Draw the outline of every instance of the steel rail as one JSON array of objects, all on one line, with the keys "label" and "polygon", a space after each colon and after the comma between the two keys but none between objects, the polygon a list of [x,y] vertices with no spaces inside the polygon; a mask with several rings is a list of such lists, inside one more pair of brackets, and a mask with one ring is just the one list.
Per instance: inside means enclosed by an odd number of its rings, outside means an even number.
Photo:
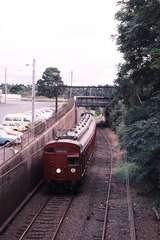
[{"label": "steel rail", "polygon": [[[124,157],[124,161],[126,168],[126,186],[127,198],[128,212],[129,222],[130,234],[130,238],[131,240],[135,240],[137,239],[136,234],[135,224],[132,203],[130,191],[130,187],[129,176],[127,165],[127,154],[125,151]],[[108,138],[105,134],[104,136],[104,132],[102,133],[104,137],[104,138],[108,145],[110,149],[111,154],[110,171],[108,186],[107,197],[105,211],[104,221],[103,225],[102,236],[101,240],[105,240],[107,224],[109,208],[109,204],[111,189],[112,176],[113,162],[113,154],[112,147]]]},{"label": "steel rail", "polygon": [[127,166],[127,153],[125,150],[124,157],[125,168],[126,174],[126,181],[127,197],[128,210],[129,218],[130,230],[130,234],[131,240],[135,240],[137,239],[136,234],[135,222],[134,218],[133,207],[131,197],[130,189],[129,174]]},{"label": "steel rail", "polygon": [[[47,205],[48,203],[52,198],[53,197],[49,197],[38,211],[33,217],[32,219],[25,230],[24,231],[18,240],[23,240],[24,238],[27,234],[33,225],[36,221],[36,220],[39,216],[43,210]],[[50,239],[53,240],[55,240],[59,231],[60,227],[61,227],[64,220],[73,201],[74,197],[72,197],[69,202],[66,209],[65,210],[55,230],[52,234]]]},{"label": "steel rail", "polygon": [[107,196],[106,203],[104,220],[102,234],[101,240],[104,240],[106,235],[106,231],[107,223],[109,208],[109,203],[111,190],[112,174],[113,170],[112,172],[113,168],[113,152],[111,144],[107,136],[102,133],[104,138],[110,149],[110,155],[111,153],[110,162],[110,169],[109,178],[108,187]]},{"label": "steel rail", "polygon": [[51,198],[52,197],[49,197],[38,211],[34,216],[27,227],[22,234],[18,240],[22,240],[28,232],[30,228],[31,228],[33,224],[36,220],[40,214],[47,204]]},{"label": "steel rail", "polygon": [[72,197],[65,211],[58,224],[56,229],[52,235],[51,240],[55,240],[59,231],[60,227],[61,227],[64,220],[70,208],[73,201],[74,197]]}]

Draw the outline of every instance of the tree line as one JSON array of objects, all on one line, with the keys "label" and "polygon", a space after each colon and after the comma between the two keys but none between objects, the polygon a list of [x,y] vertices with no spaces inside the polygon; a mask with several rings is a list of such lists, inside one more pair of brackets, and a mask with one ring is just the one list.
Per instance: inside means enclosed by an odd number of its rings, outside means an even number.
[{"label": "tree line", "polygon": [[[104,86],[99,85],[96,87],[90,88],[89,86],[87,87],[75,87],[71,90],[70,86],[64,85],[64,83],[60,75],[60,71],[55,67],[47,67],[43,73],[42,78],[37,81],[35,86],[36,90],[36,96],[44,96],[50,98],[56,98],[60,95],[66,98],[69,98],[75,96],[91,96],[89,95],[96,96],[108,96],[108,92],[107,89],[103,88]],[[20,94],[23,96],[31,96],[32,92],[32,85],[16,84],[7,84],[7,92],[9,93],[16,94]],[[0,89],[2,89],[2,92],[5,93],[5,84],[0,84]],[[106,84],[105,87],[110,87],[110,86]]]},{"label": "tree line", "polygon": [[[62,94],[63,90],[63,88],[62,88],[64,84],[62,80],[60,75],[60,71],[57,68],[53,67],[50,67],[46,68],[42,75],[42,78],[38,80],[35,87],[36,89],[36,95],[39,96],[45,96],[49,98],[52,98]],[[23,96],[31,96],[32,92],[32,85],[18,84],[7,84],[7,93],[16,94],[20,94]],[[5,85],[4,83],[0,85],[0,89],[2,90],[2,93],[5,93]]]},{"label": "tree line", "polygon": [[160,187],[160,1],[156,0],[120,0],[118,2],[120,9],[116,14],[116,18],[118,22],[118,32],[116,38],[119,51],[123,54],[123,63],[119,64],[117,76],[115,83],[116,91],[114,101],[110,110],[114,128],[116,129],[120,137],[122,145],[127,151],[128,160],[138,166],[139,170],[136,177],[136,180],[141,181],[145,180],[151,182],[156,187]]}]

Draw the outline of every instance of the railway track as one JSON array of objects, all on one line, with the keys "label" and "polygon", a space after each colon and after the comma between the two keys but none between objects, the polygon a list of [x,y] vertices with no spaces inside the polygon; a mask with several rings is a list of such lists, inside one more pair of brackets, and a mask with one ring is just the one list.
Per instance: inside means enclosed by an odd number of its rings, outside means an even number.
[{"label": "railway track", "polygon": [[[102,240],[113,239],[110,237],[112,236],[108,237],[108,226],[110,215],[113,215],[108,213],[113,211],[116,212],[120,210],[118,209],[122,207],[120,206],[116,206],[112,207],[111,199],[112,189],[112,184],[114,183],[113,176],[113,162],[114,158],[113,157],[113,153],[112,146],[109,139],[104,131],[105,130],[101,130],[101,133],[104,139],[106,147],[108,148],[108,152],[110,156],[109,155],[110,161],[109,165],[107,168],[107,174],[106,172],[107,180],[107,189],[105,207],[104,212],[105,212],[104,216],[103,221],[101,221],[103,225],[102,228],[102,233],[103,234],[94,236],[94,240]],[[127,211],[127,213],[126,217],[128,217],[129,231],[130,240],[136,240],[136,232],[134,218],[132,203],[131,198],[129,182],[129,176],[127,168],[126,169],[126,195],[127,201],[125,205],[123,203],[123,214],[125,211],[125,215]],[[125,164],[127,164],[127,159],[125,154],[125,160],[124,158]]]},{"label": "railway track", "polygon": [[[97,133],[98,137],[97,145],[99,149],[94,159],[89,177],[91,177],[89,184],[92,189],[87,188],[87,191],[90,191],[89,209],[86,211],[87,217],[81,225],[83,230],[80,237],[71,239],[81,239],[86,240],[90,239],[95,240],[113,240],[117,239],[130,240],[136,240],[136,233],[134,223],[134,217],[130,192],[129,185],[129,177],[127,173],[126,187],[123,185],[124,191],[119,194],[119,184],[118,187],[114,175],[113,170],[115,162],[113,154],[114,152],[110,140],[107,136],[106,130],[102,129],[98,129]],[[67,214],[72,205],[73,197],[68,195],[51,195],[46,194],[46,189],[40,191],[33,204],[29,206],[33,206],[31,210],[27,208],[26,213],[22,214],[25,218],[21,217],[16,227],[16,225],[12,227],[11,231],[13,231],[13,240],[30,239],[54,240],[58,238],[68,240],[72,234],[77,237],[77,234],[80,230],[81,212],[79,215],[79,219],[77,228],[75,231],[75,220],[78,214],[72,213],[77,211],[79,204],[77,206],[75,200],[73,208],[76,206],[76,210]],[[66,215],[69,216],[69,220],[72,219],[72,223],[68,224],[67,220],[61,229],[61,227]],[[89,237],[85,232],[87,223],[89,227],[92,226]],[[76,231],[76,234],[72,233],[71,229],[67,232],[67,228],[74,225],[73,232]],[[7,234],[5,240],[12,239],[12,233],[8,239]],[[84,203],[81,199],[82,203],[85,209]],[[119,223],[119,218],[122,222]],[[61,238],[62,234],[64,238]],[[59,230],[63,230],[63,232]]]},{"label": "railway track", "polygon": [[103,136],[105,141],[105,145],[106,143],[109,149],[110,155],[110,159],[109,174],[108,184],[107,195],[105,206],[105,213],[103,226],[102,235],[101,239],[104,240],[105,240],[106,234],[106,230],[108,215],[109,208],[109,204],[111,189],[112,178],[113,168],[113,155],[112,146],[110,142],[108,137],[103,132],[102,134]]},{"label": "railway track", "polygon": [[51,196],[53,197],[48,197],[44,203],[41,207],[34,215],[30,215],[30,217],[26,220],[24,225],[19,230],[16,235],[16,239],[20,240],[25,239],[32,239],[36,240],[41,239],[45,240],[46,239],[55,240],[57,236],[59,230],[68,211],[69,210],[73,200],[73,197],[57,196]]},{"label": "railway track", "polygon": [[130,192],[130,188],[129,175],[127,165],[127,153],[125,152],[124,156],[124,160],[126,167],[126,185],[127,197],[128,211],[129,219],[130,235],[131,240],[135,240],[137,239],[136,234],[135,222],[133,209],[131,196]]}]

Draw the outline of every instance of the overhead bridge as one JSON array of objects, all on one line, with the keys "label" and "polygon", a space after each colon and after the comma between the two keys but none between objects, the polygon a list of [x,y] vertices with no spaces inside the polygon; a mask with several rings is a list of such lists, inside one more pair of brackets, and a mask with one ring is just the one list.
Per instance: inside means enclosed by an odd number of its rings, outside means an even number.
[{"label": "overhead bridge", "polygon": [[103,107],[103,108],[110,104],[112,100],[112,99],[107,97],[93,96],[76,96],[75,98],[76,106],[79,107]]}]

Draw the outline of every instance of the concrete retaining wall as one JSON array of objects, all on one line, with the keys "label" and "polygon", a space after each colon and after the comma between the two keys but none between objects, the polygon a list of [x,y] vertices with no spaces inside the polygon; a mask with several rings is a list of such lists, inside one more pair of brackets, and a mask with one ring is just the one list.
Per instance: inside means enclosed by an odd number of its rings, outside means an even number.
[{"label": "concrete retaining wall", "polygon": [[37,138],[14,157],[10,163],[4,166],[0,171],[0,231],[2,227],[12,213],[33,189],[43,176],[43,165],[42,161],[43,149],[44,145],[49,141],[53,139],[55,132],[59,129],[69,129],[75,125],[75,105],[70,111],[65,114],[62,118],[41,135]]}]

